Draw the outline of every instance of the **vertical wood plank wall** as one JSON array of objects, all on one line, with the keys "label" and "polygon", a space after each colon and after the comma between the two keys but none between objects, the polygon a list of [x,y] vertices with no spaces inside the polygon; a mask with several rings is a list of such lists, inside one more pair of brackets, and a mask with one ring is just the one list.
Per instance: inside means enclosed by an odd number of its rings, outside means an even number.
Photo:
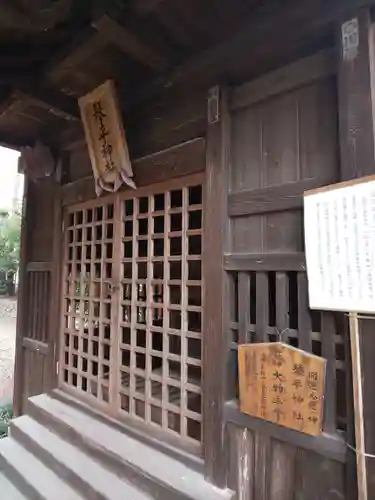
[{"label": "vertical wood plank wall", "polygon": [[[349,365],[345,350],[346,335],[341,318],[331,313],[309,314],[307,304],[307,284],[304,259],[302,197],[304,190],[339,181],[339,162],[337,124],[336,66],[333,51],[327,50],[232,90],[230,97],[231,133],[230,183],[227,208],[231,223],[231,239],[223,262],[233,282],[233,291],[228,307],[233,311],[227,340],[235,360],[237,344],[246,342],[282,340],[328,359],[324,431],[336,442],[341,440],[341,450],[335,459],[331,445],[316,448],[302,436],[297,443],[296,436],[272,425],[265,425],[239,413],[237,409],[237,387],[232,385],[232,401],[226,404],[228,451],[228,483],[241,500],[308,500],[349,499],[345,482],[346,432],[350,432],[345,402],[345,371]],[[335,393],[339,383],[340,395]]]}]

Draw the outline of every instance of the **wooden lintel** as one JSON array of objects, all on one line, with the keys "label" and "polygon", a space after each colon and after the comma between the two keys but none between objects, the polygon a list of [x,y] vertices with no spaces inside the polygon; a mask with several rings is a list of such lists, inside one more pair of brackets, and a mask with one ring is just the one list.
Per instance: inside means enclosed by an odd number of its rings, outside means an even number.
[{"label": "wooden lintel", "polygon": [[[139,189],[150,184],[156,184],[164,182],[168,179],[195,175],[204,171],[205,167],[205,152],[206,144],[204,139],[200,138],[179,145],[157,153],[133,160],[135,175],[135,181]],[[95,188],[93,176],[88,176],[64,185],[61,192],[63,206],[68,206],[75,203],[79,203],[87,201],[95,197]],[[121,189],[128,189],[125,185]]]},{"label": "wooden lintel", "polygon": [[107,15],[103,15],[99,20],[93,22],[93,26],[106,41],[118,47],[121,51],[135,59],[141,63],[150,67],[154,70],[160,71],[166,68],[168,64],[168,60],[164,55],[141,39],[136,35],[125,27],[121,26],[114,20]]}]

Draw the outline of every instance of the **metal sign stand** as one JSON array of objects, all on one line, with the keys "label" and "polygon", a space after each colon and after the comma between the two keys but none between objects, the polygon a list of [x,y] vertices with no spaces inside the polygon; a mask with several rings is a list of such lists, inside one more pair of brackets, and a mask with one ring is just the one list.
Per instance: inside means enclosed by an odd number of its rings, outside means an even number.
[{"label": "metal sign stand", "polygon": [[350,337],[352,364],[353,390],[354,404],[355,427],[356,449],[357,476],[358,490],[358,500],[367,500],[367,487],[366,464],[365,442],[363,408],[362,376],[361,361],[359,334],[359,321],[357,312],[349,312]]}]

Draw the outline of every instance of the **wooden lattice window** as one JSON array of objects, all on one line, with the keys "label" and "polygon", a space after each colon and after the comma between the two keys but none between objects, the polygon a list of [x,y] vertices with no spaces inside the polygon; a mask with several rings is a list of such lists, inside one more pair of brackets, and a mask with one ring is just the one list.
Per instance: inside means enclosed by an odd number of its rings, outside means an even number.
[{"label": "wooden lattice window", "polygon": [[67,217],[65,236],[64,293],[61,364],[61,382],[65,387],[77,389],[115,415],[147,424],[149,428],[162,429],[168,435],[194,445],[201,440],[201,340],[202,318],[202,184],[195,179],[175,182],[170,187],[143,191],[136,197],[125,194],[116,195],[111,203],[71,209]]},{"label": "wooden lattice window", "polygon": [[[250,342],[267,342],[282,341],[327,359],[326,390],[324,424],[324,430],[331,433],[347,430],[347,376],[346,372],[348,364],[347,355],[347,332],[343,315],[331,312],[310,311],[308,307],[307,277],[305,272],[262,272],[253,271],[231,273],[231,316],[230,343],[234,359],[232,364],[236,367],[237,345]],[[234,394],[238,396],[238,388],[233,388]]]},{"label": "wooden lattice window", "polygon": [[48,340],[49,301],[50,297],[51,276],[50,275],[51,271],[49,263],[39,262],[32,262],[27,265],[26,272],[27,304],[27,321],[25,325],[24,337],[42,342],[47,342]]},{"label": "wooden lattice window", "polygon": [[121,352],[121,411],[190,440],[201,440],[201,336],[202,314],[201,278],[202,232],[202,185],[195,185],[135,199],[125,200],[122,205],[123,237],[122,261],[121,342],[120,346]]},{"label": "wooden lattice window", "polygon": [[109,403],[109,380],[111,353],[112,277],[113,268],[114,204],[109,204],[75,211],[68,214],[65,243],[66,253],[64,275],[63,320],[63,338],[62,373],[64,382],[89,394],[104,402]]}]

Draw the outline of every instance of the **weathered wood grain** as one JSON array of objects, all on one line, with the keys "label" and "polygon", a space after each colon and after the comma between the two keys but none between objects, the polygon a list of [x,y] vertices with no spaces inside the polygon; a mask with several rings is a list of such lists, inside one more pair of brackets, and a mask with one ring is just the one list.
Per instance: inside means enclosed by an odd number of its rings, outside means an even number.
[{"label": "weathered wood grain", "polygon": [[260,78],[247,83],[234,89],[231,95],[230,102],[230,107],[231,111],[250,106],[263,100],[268,99],[279,94],[293,90],[298,87],[308,84],[336,73],[337,69],[337,63],[333,49],[322,51],[276,70]]},{"label": "weathered wood grain", "polygon": [[267,434],[273,438],[283,442],[288,443],[298,448],[309,450],[313,451],[332,460],[345,464],[348,454],[347,446],[343,435],[338,433],[334,435],[324,434],[320,436],[310,436],[279,426],[267,421],[251,417],[238,411],[238,401],[231,401],[226,403],[225,408],[225,414],[227,421],[242,427],[246,427],[257,433]]},{"label": "weathered wood grain", "polygon": [[[204,171],[205,167],[205,139],[197,139],[182,144],[164,151],[142,158],[133,161],[134,179],[138,187],[141,187],[166,181],[175,177],[180,177]],[[83,178],[62,186],[62,202],[63,206],[67,206],[76,203],[87,201],[96,197],[95,192],[95,187],[93,178],[91,176]],[[126,187],[122,189],[130,189]]]},{"label": "weathered wood grain", "polygon": [[272,253],[260,253],[259,254],[251,253],[244,254],[238,253],[224,254],[224,266],[226,270],[231,271],[305,271],[305,260],[304,253],[300,252],[288,253]]},{"label": "weathered wood grain", "polygon": [[333,180],[333,176],[326,178],[316,178],[287,183],[277,186],[270,186],[265,188],[240,192],[236,193],[231,193],[228,198],[228,212],[230,217],[235,217],[281,211],[297,209],[302,207],[303,197],[304,191],[328,184]]},{"label": "weathered wood grain", "polygon": [[[203,228],[204,226],[203,248],[210,249],[209,257],[204,260],[204,283],[216,293],[206,293],[204,297],[203,354],[203,364],[205,371],[203,386],[203,414],[205,415],[203,428],[204,442],[204,453],[207,477],[216,484],[222,487],[226,485],[227,480],[226,476],[224,442],[222,428],[227,356],[229,313],[227,292],[229,286],[227,277],[222,265],[223,254],[227,248],[228,236],[228,221],[226,207],[226,194],[228,190],[228,172],[230,137],[230,120],[227,104],[227,92],[220,88],[219,107],[220,119],[216,123],[208,125],[207,135],[206,172],[204,199],[205,207]],[[219,368],[211,359],[222,359]]]},{"label": "weathered wood grain", "polygon": [[344,466],[338,462],[309,451],[303,450],[298,450],[295,461],[296,465],[295,480],[295,490],[294,494],[296,499],[311,500],[331,500],[334,498],[338,500],[344,500],[355,497],[348,497],[345,490]]}]

